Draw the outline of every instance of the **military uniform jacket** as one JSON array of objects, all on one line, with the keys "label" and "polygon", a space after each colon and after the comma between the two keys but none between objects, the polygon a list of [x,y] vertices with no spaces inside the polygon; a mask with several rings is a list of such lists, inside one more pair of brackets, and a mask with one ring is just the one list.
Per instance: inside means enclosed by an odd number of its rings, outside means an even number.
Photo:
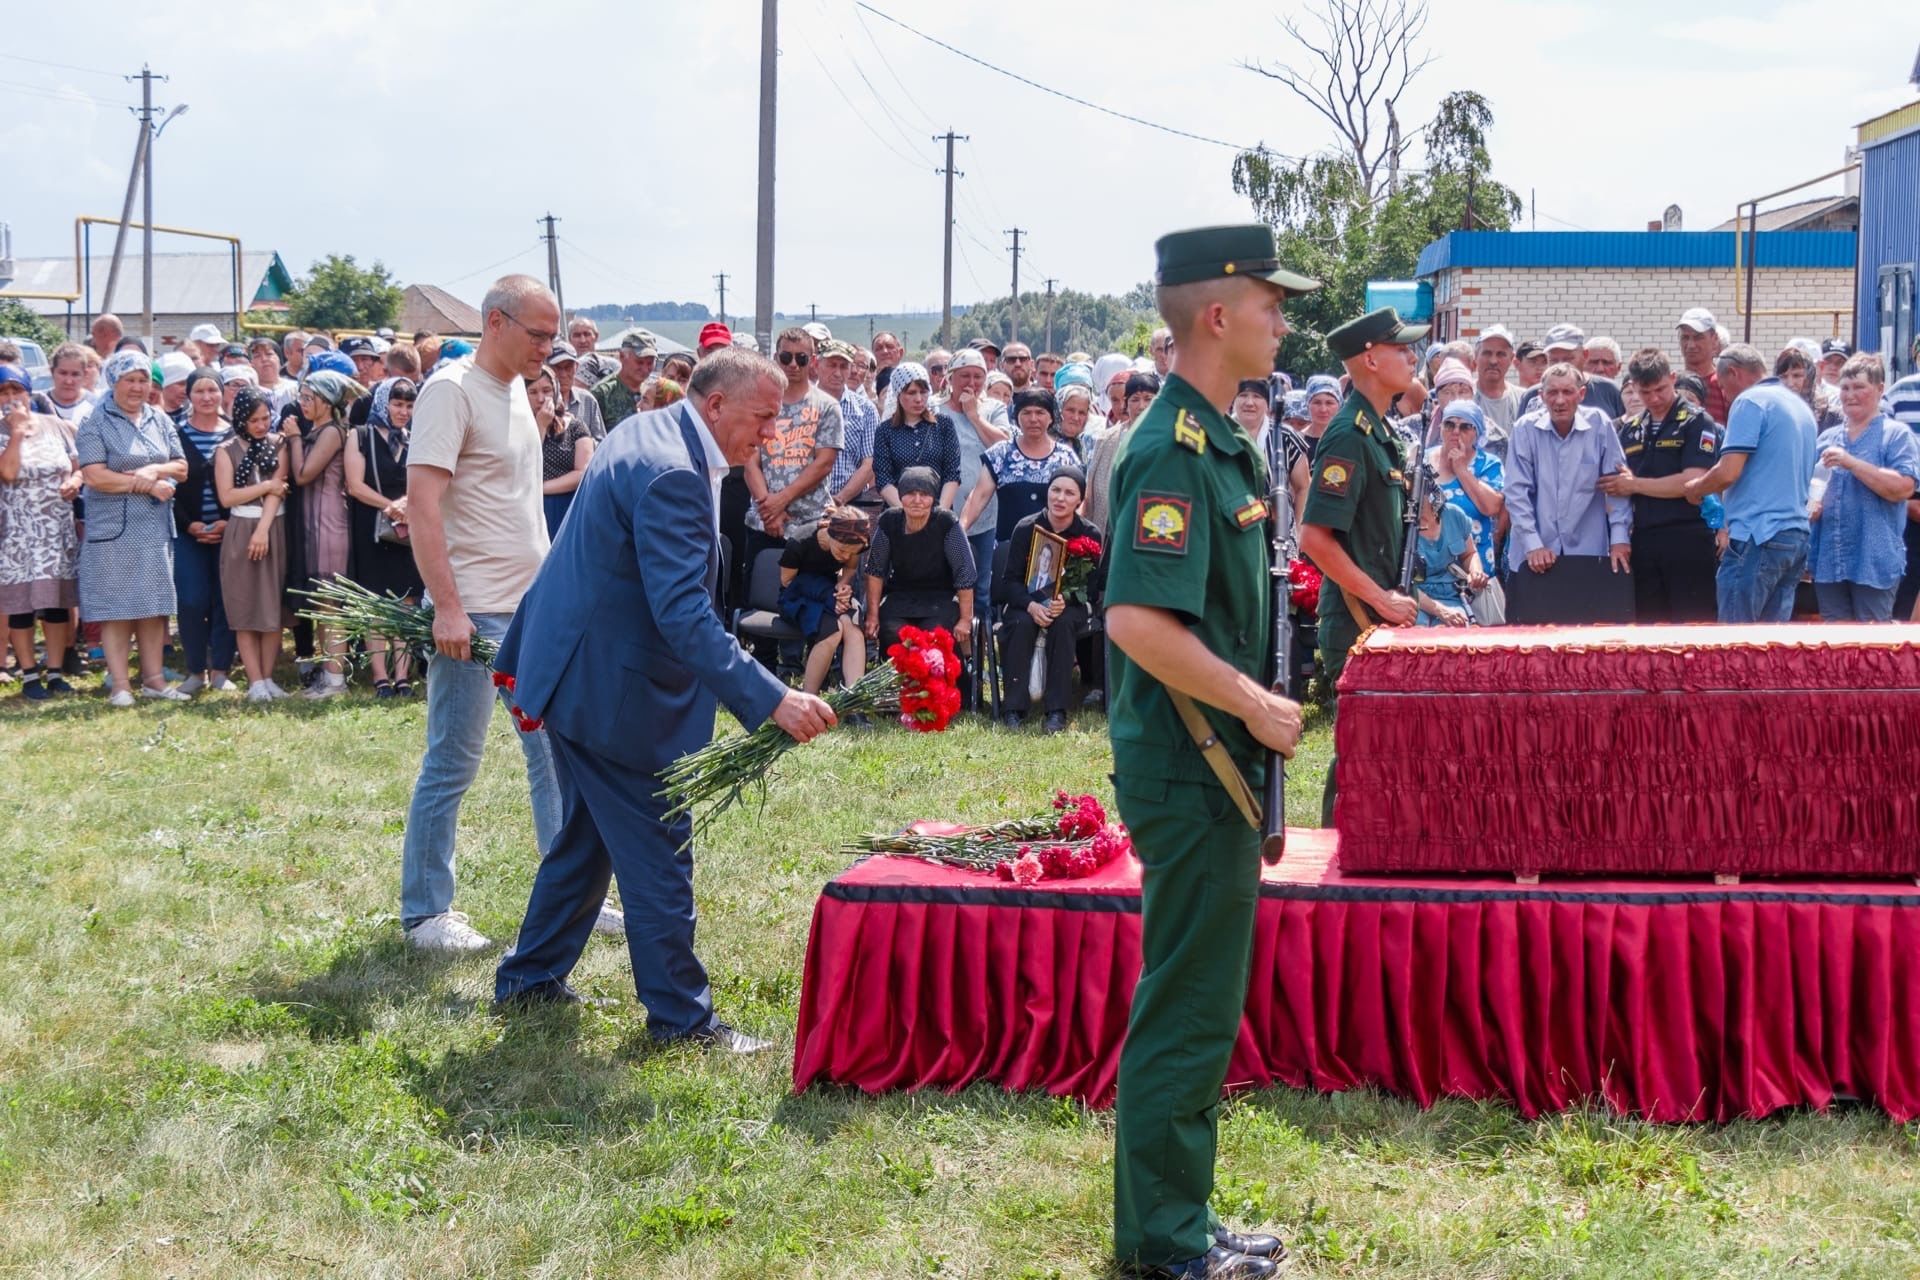
[{"label": "military uniform jacket", "polygon": [[[1677,395],[1664,419],[1656,423],[1649,409],[1620,418],[1616,424],[1628,467],[1636,477],[1663,479],[1693,468],[1709,469],[1717,459],[1722,432],[1709,416]],[[1681,498],[1633,497],[1633,530],[1637,533],[1651,529],[1698,525],[1704,521],[1699,507]]]},{"label": "military uniform jacket", "polygon": [[[1160,394],[1133,427],[1113,472],[1108,510],[1111,534],[1105,605],[1135,605],[1168,610],[1188,625],[1211,652],[1264,685],[1271,621],[1268,481],[1260,450],[1239,426],[1175,373],[1169,376]],[[1165,688],[1116,646],[1112,653],[1109,726],[1117,776],[1213,783],[1214,775],[1179,719]],[[1250,784],[1257,788],[1264,783],[1265,752],[1237,718],[1208,707],[1206,714]]]},{"label": "military uniform jacket", "polygon": [[[1313,471],[1302,521],[1330,529],[1363,574],[1384,587],[1397,587],[1405,535],[1404,515],[1407,496],[1406,460],[1398,433],[1358,391],[1352,392],[1329,423],[1314,454]],[[1324,578],[1319,604],[1320,618],[1345,618],[1351,616],[1339,585],[1329,575]]]}]

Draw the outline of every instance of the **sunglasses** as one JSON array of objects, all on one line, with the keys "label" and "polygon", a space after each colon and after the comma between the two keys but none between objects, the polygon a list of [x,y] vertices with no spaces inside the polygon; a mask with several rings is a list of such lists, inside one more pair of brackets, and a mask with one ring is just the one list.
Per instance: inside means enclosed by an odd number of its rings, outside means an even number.
[{"label": "sunglasses", "polygon": [[930,374],[942,374],[948,372],[948,366],[944,364],[933,364],[928,366]]},{"label": "sunglasses", "polygon": [[778,353],[778,362],[783,365],[796,365],[802,367],[807,366],[811,360],[811,356],[805,352],[782,351]]}]

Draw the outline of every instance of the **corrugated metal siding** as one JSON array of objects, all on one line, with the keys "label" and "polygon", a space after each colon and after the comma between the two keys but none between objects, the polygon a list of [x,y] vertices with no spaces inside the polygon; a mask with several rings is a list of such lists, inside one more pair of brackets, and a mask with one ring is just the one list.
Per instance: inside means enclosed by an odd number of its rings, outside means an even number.
[{"label": "corrugated metal siding", "polygon": [[1920,101],[1858,125],[1857,141],[1863,148],[1872,146],[1884,139],[1920,127]]},{"label": "corrugated metal siding", "polygon": [[[1476,232],[1455,232],[1423,249],[1416,272],[1423,278],[1450,267],[1569,268],[1731,268],[1735,260],[1735,232]],[[1792,231],[1759,233],[1757,261],[1767,267],[1826,268],[1851,267],[1854,256],[1854,235],[1847,232]]]},{"label": "corrugated metal siding", "polygon": [[1877,350],[1879,335],[1878,276],[1881,265],[1920,262],[1920,132],[1864,151],[1863,155],[1858,312],[1860,349]]}]

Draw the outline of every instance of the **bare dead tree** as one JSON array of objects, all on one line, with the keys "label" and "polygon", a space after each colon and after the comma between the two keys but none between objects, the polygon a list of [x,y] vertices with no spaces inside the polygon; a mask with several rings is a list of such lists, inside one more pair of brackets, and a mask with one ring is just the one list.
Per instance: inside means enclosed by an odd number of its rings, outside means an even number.
[{"label": "bare dead tree", "polygon": [[1281,83],[1333,125],[1352,158],[1368,200],[1382,196],[1390,176],[1396,176],[1403,142],[1399,135],[1397,101],[1431,59],[1415,48],[1429,19],[1425,0],[1321,0],[1310,16],[1318,29],[1309,33],[1293,16],[1280,19],[1282,28],[1320,64],[1301,71],[1288,64],[1242,63],[1245,68]]}]

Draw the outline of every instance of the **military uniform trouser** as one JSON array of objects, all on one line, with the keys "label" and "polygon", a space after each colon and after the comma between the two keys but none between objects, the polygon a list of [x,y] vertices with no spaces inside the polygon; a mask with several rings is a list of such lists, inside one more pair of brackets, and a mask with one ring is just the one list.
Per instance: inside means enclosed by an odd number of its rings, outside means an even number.
[{"label": "military uniform trouser", "polygon": [[1258,837],[1217,782],[1191,783],[1116,777],[1118,809],[1142,863],[1142,966],[1119,1063],[1116,1109],[1115,1246],[1120,1261],[1150,1266],[1181,1262],[1207,1252],[1218,1220],[1207,1205],[1213,1186],[1220,1096],[1246,1001],[1260,873]]},{"label": "military uniform trouser", "polygon": [[[1331,723],[1337,723],[1337,682],[1353,645],[1358,639],[1361,630],[1350,614],[1343,612],[1337,616],[1330,617],[1323,614],[1318,624],[1320,655],[1318,673],[1332,717]],[[1320,823],[1323,828],[1333,827],[1333,813],[1337,790],[1337,754],[1330,756],[1324,785]]]}]

